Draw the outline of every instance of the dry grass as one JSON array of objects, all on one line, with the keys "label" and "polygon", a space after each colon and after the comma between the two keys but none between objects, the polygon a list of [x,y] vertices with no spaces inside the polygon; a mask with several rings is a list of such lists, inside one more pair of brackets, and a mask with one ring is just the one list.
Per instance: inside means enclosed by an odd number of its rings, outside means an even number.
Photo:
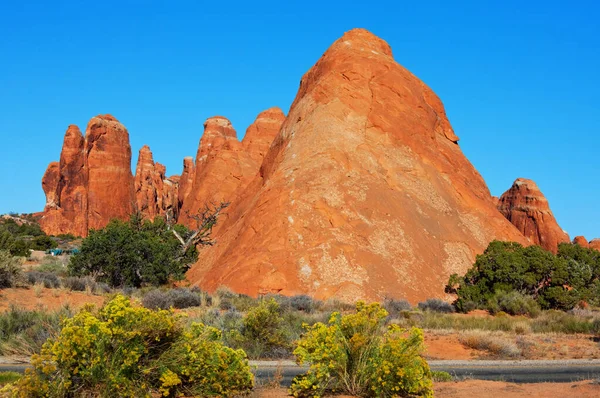
[{"label": "dry grass", "polygon": [[501,333],[492,333],[478,330],[464,332],[459,335],[459,341],[466,346],[474,349],[487,351],[494,356],[516,358],[522,355],[521,349],[514,343],[508,339]]}]

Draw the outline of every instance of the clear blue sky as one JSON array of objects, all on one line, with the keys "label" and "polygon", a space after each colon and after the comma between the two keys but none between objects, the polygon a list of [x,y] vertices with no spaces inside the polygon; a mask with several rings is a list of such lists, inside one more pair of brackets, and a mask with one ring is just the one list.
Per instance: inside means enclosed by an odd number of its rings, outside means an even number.
[{"label": "clear blue sky", "polygon": [[465,154],[482,174],[494,196],[503,193],[517,176],[534,179],[548,198],[559,223],[572,236],[583,234],[589,239],[600,236],[600,35],[600,6],[592,1],[431,1],[425,2],[381,1],[359,2],[309,1],[295,2],[118,1],[4,1],[0,7],[0,130],[2,149],[0,160],[0,213],[41,211],[45,203],[40,181],[48,162],[58,160],[65,128],[74,122],[84,131],[87,121],[96,114],[111,113],[129,129],[134,156],[134,166],[140,146],[149,144],[156,160],[166,164],[168,175],[181,173],[183,156],[195,155],[205,118],[215,115],[228,116],[241,137],[260,110],[279,105],[287,114],[302,75],[343,32],[355,27],[365,27],[390,43],[396,59],[429,85],[441,97]]}]

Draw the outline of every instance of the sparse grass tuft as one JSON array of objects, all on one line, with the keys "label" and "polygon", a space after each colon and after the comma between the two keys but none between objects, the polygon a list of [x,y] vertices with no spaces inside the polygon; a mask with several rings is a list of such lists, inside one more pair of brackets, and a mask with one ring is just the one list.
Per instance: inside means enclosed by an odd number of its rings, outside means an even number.
[{"label": "sparse grass tuft", "polygon": [[515,344],[510,341],[506,340],[503,336],[498,334],[480,331],[470,331],[459,334],[459,341],[466,346],[478,350],[484,350],[495,356],[515,358],[521,356],[521,350]]}]

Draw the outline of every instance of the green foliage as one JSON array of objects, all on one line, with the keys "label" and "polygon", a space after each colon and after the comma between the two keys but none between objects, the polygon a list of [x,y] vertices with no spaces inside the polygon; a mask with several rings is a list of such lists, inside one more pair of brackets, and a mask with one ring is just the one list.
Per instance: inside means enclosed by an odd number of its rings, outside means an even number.
[{"label": "green foliage", "polygon": [[0,386],[2,386],[9,383],[13,383],[19,380],[22,376],[21,374],[14,372],[9,372],[11,371],[7,372],[0,372]]},{"label": "green foliage", "polygon": [[482,255],[478,255],[474,265],[463,278],[455,274],[450,277],[446,290],[447,293],[454,293],[458,295],[455,305],[458,310],[465,312],[475,307],[484,309],[496,293],[500,291],[508,292],[515,291],[533,298],[541,308],[566,310],[571,309],[582,300],[594,305],[600,305],[600,252],[571,244],[560,244],[557,256],[536,246],[524,247],[518,243],[493,241]]},{"label": "green foliage", "polygon": [[[83,240],[79,253],[73,256],[69,265],[70,273],[76,276],[89,275],[94,275],[98,281],[104,282],[113,287],[123,287],[127,286],[140,287],[146,285],[160,285],[165,284],[171,280],[181,280],[189,267],[197,258],[197,250],[193,245],[185,253],[181,253],[181,245],[161,218],[157,218],[154,222],[144,221],[134,214],[128,223],[114,219],[103,229],[90,231],[89,236]],[[177,229],[184,230],[180,225]]]},{"label": "green foliage", "polygon": [[4,250],[0,250],[0,288],[8,288],[16,286],[23,278],[22,274],[21,263],[19,259],[14,257],[9,251]]},{"label": "green foliage", "polygon": [[449,382],[453,380],[453,379],[450,373],[443,371],[432,371],[432,378],[434,382]]},{"label": "green foliage", "polygon": [[507,292],[500,290],[493,295],[488,302],[487,307],[491,314],[495,314],[501,311],[511,315],[526,315],[534,318],[540,314],[541,310],[537,302],[532,297],[524,295],[516,291]]},{"label": "green foliage", "polygon": [[240,330],[234,330],[230,331],[227,337],[227,341],[235,347],[243,348],[251,358],[279,357],[282,353],[289,354],[290,344],[289,337],[283,326],[284,321],[280,306],[274,298],[271,298],[260,301],[258,305],[250,309],[243,318]]},{"label": "green foliage", "polygon": [[34,238],[31,243],[31,249],[36,250],[41,250],[43,251],[58,247],[56,241],[49,236],[45,235],[41,235]]},{"label": "green foliage", "polygon": [[307,373],[295,378],[290,389],[291,394],[297,397],[316,397],[331,393],[344,393],[360,396],[416,396],[433,397],[432,375],[428,365],[422,356],[423,348],[423,332],[415,328],[408,330],[392,325],[385,330],[384,323],[389,313],[378,304],[367,304],[359,302],[356,307],[356,313],[342,316],[338,313],[332,314],[328,324],[318,323],[306,327],[306,333],[298,342],[295,352],[298,364],[309,363],[310,367]]},{"label": "green foliage", "polygon": [[69,307],[65,307],[58,311],[50,313],[43,311],[31,311],[19,309],[15,307],[11,307],[8,311],[0,314],[0,355],[29,355],[40,352],[42,346],[45,341],[59,332],[61,320],[73,315]]},{"label": "green foliage", "polygon": [[160,356],[158,371],[156,375],[160,374],[161,385],[160,390],[164,396],[177,396],[181,393],[188,395],[204,397],[209,396],[232,396],[244,393],[252,389],[253,385],[253,377],[243,350],[236,350],[223,346],[221,342],[221,331],[201,324],[193,323],[189,330],[183,333],[170,349]]},{"label": "green foliage", "polygon": [[72,318],[66,320],[58,337],[47,340],[39,355],[33,355],[31,360],[32,368],[14,385],[12,393],[16,397],[60,397],[83,396],[116,397],[149,397],[153,391],[160,391],[163,396],[177,396],[189,394],[229,396],[247,391],[252,388],[253,380],[243,351],[236,351],[223,346],[219,341],[219,331],[196,323],[188,329],[183,328],[178,317],[168,310],[153,311],[132,305],[128,299],[122,296],[116,296],[97,312],[87,307]]},{"label": "green foliage", "polygon": [[12,244],[9,249],[10,253],[14,256],[25,257],[29,257],[30,253],[30,247],[28,243],[21,239],[16,239]]}]

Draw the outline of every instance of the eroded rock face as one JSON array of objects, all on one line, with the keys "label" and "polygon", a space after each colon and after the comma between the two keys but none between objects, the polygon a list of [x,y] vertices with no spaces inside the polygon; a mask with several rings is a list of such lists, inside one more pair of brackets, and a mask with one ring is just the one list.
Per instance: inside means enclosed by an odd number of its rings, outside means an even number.
[{"label": "eroded rock face", "polygon": [[595,238],[589,242],[589,247],[593,249],[600,250],[600,238]]},{"label": "eroded rock face", "polygon": [[590,247],[589,243],[585,237],[583,236],[577,236],[573,239],[573,243],[576,244],[577,244],[585,248],[589,248]]},{"label": "eroded rock face", "polygon": [[59,199],[58,187],[59,189],[60,171],[59,162],[51,162],[48,167],[42,179],[42,187],[46,197],[45,210],[56,209],[58,206]]},{"label": "eroded rock face", "polygon": [[140,149],[136,171],[134,184],[136,201],[136,209],[146,218],[152,220],[158,216],[165,216],[168,212],[170,217],[176,218],[178,207],[177,201],[179,176],[166,177],[166,167],[159,163],[154,162],[152,153],[149,147],[146,145]]},{"label": "eroded rock face", "polygon": [[569,236],[559,226],[550,209],[548,202],[536,184],[530,179],[519,178],[513,183],[512,187],[501,196],[498,203],[498,209],[510,222],[534,244],[538,245],[549,251],[556,253],[558,248],[558,243],[570,241]]},{"label": "eroded rock face", "polygon": [[260,164],[268,151],[273,140],[278,133],[285,119],[285,115],[281,109],[277,107],[273,107],[259,114],[253,124],[249,126],[243,139],[242,143],[245,149],[253,160]]},{"label": "eroded rock face", "polygon": [[[204,125],[204,132],[201,138],[197,153],[195,166],[191,167],[191,158],[184,159],[184,170],[182,177],[181,193],[179,200],[182,205],[178,222],[193,227],[195,222],[190,216],[196,214],[207,205],[223,202],[234,202],[241,193],[257,174],[266,151],[278,132],[285,118],[282,111],[277,108],[272,108],[261,113],[247,131],[243,142],[238,141],[236,133],[229,120],[220,116],[209,118]],[[190,187],[190,178],[192,182]]]},{"label": "eroded rock face", "polygon": [[40,221],[43,230],[49,234],[71,233],[80,236],[86,236],[89,228],[103,228],[111,218],[127,219],[131,213],[134,205],[133,182],[131,171],[131,151],[127,129],[111,115],[101,115],[91,119],[87,126],[85,139],[76,126],[70,125],[66,132],[58,168],[59,178],[58,185],[55,192],[44,187],[48,203],[53,203],[52,208],[47,207]]},{"label": "eroded rock face", "polygon": [[[394,61],[388,44],[365,30],[357,29],[347,33],[332,46],[302,79],[298,94],[282,127],[264,158],[260,172],[228,210],[216,235],[217,245],[204,250],[199,261],[187,275],[190,280],[210,290],[224,284],[245,294],[281,293],[286,294],[307,293],[322,299],[333,296],[350,301],[362,298],[404,297],[412,301],[443,295],[443,288],[451,273],[464,273],[493,238],[527,243],[525,237],[497,211],[485,182],[462,153],[439,98],[422,82]],[[199,187],[206,165],[197,160],[194,193]]]},{"label": "eroded rock face", "polygon": [[178,199],[178,209],[182,208],[185,200],[190,194],[193,184],[195,176],[195,165],[193,157],[185,157],[183,163],[183,171],[179,180]]}]

